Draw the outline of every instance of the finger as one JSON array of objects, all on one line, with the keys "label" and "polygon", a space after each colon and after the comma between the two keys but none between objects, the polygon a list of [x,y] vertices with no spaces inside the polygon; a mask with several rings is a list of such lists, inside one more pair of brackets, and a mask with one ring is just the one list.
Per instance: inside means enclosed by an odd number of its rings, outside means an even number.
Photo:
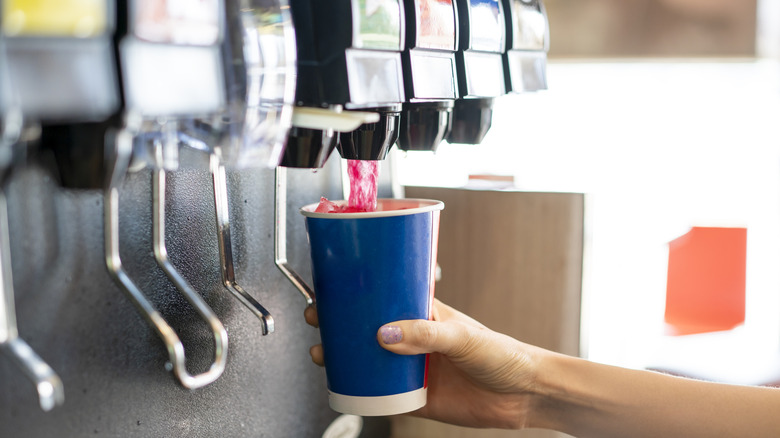
[{"label": "finger", "polygon": [[460,323],[419,320],[407,320],[394,322],[383,326],[378,330],[377,337],[381,346],[386,349],[397,354],[408,355],[436,352],[455,357],[461,356],[474,335],[468,326]]},{"label": "finger", "polygon": [[306,307],[304,312],[304,316],[307,323],[315,328],[319,328],[318,315],[316,309],[313,305]]},{"label": "finger", "polygon": [[312,361],[316,364],[320,366],[324,366],[324,359],[322,345],[318,344],[310,347],[310,354]]}]

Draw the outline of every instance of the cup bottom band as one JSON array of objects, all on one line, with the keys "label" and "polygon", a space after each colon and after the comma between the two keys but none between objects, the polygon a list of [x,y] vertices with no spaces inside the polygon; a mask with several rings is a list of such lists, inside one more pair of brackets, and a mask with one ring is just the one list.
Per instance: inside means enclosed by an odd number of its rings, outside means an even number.
[{"label": "cup bottom band", "polygon": [[346,414],[350,414],[362,416],[377,416],[394,415],[408,412],[416,410],[424,406],[427,400],[427,388],[422,388],[404,393],[386,396],[352,396],[340,394],[328,391],[329,397],[329,406],[335,411]]}]

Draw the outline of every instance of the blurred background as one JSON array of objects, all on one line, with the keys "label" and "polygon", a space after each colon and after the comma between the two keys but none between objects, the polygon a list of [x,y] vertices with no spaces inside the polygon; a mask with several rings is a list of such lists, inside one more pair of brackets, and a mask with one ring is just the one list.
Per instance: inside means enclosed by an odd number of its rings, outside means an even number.
[{"label": "blurred background", "polygon": [[[586,194],[581,353],[592,360],[631,367],[660,367],[720,380],[762,384],[777,380],[780,369],[777,358],[780,345],[780,77],[778,58],[780,43],[780,1],[770,0],[546,0],[551,32],[548,73],[549,91],[504,97],[497,102],[492,129],[481,146],[442,145],[436,154],[397,153],[402,184],[459,187],[467,185],[469,174],[492,174],[512,177],[516,190]],[[695,226],[747,227],[746,322],[733,330],[689,336],[669,336],[664,320],[669,243]]]},{"label": "blurred background", "polygon": [[553,42],[549,52],[551,57],[565,58],[632,57],[717,57],[730,56],[752,57],[756,54],[757,10],[772,2],[759,0],[550,0],[545,3],[551,24],[551,35]]}]

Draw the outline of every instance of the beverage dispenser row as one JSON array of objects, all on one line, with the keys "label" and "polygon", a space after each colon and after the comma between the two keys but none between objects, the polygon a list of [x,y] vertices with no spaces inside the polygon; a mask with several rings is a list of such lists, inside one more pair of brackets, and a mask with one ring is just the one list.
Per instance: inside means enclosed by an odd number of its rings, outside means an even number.
[{"label": "beverage dispenser row", "polygon": [[[546,16],[540,0],[204,0],[193,2],[170,0],[0,0],[0,256],[2,298],[0,302],[0,345],[35,383],[45,411],[63,402],[62,381],[16,333],[4,185],[18,160],[33,151],[45,151],[55,158],[51,170],[65,188],[104,189],[105,250],[108,273],[166,345],[173,374],[184,387],[196,389],[215,381],[225,369],[228,344],[227,331],[215,314],[169,260],[165,243],[166,174],[184,166],[206,166],[212,174],[221,270],[224,287],[260,319],[263,334],[274,332],[273,316],[237,283],[232,255],[226,168],[276,168],[276,264],[311,304],[314,295],[286,262],[286,167],[321,168],[335,149],[343,159],[382,160],[394,144],[404,151],[435,150],[441,142],[479,144],[491,125],[493,100],[503,95],[544,89],[548,33]],[[176,333],[123,267],[119,249],[119,195],[127,173],[144,168],[152,168],[153,254],[159,266],[212,330],[215,357],[209,371],[193,376],[187,371],[184,348]],[[192,163],[182,161],[181,147],[203,151],[204,161]]]},{"label": "beverage dispenser row", "polygon": [[379,114],[379,121],[363,124],[353,132],[336,134],[323,130],[295,130],[290,136],[283,167],[321,167],[335,147],[344,159],[383,159],[393,144],[406,151],[419,150],[435,151],[440,142],[480,144],[491,125],[493,100],[505,94],[546,89],[546,55],[549,43],[547,19],[542,3],[537,0],[397,0],[319,2],[315,0],[293,0],[291,4],[298,47],[297,107],[371,111]]}]

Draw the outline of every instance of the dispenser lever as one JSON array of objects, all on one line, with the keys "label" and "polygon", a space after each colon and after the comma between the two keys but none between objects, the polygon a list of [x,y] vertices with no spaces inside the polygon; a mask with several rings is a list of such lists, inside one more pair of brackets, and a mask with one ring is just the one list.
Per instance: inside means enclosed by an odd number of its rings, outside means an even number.
[{"label": "dispenser lever", "polygon": [[275,176],[275,243],[274,247],[275,259],[275,264],[301,294],[306,301],[307,305],[313,305],[315,300],[313,289],[305,282],[301,276],[288,265],[287,254],[287,234],[286,229],[287,213],[286,209],[287,199],[287,169],[282,166],[277,166]]},{"label": "dispenser lever", "polygon": [[274,320],[271,314],[236,282],[232,249],[230,230],[229,205],[225,167],[221,164],[217,154],[212,154],[210,158],[210,167],[213,178],[214,195],[215,203],[218,241],[221,264],[222,281],[225,288],[261,320],[263,336],[274,332]]},{"label": "dispenser lever", "polygon": [[[27,343],[19,337],[16,319],[12,276],[10,255],[9,232],[7,205],[4,188],[6,181],[0,181],[0,224],[0,347],[19,367],[35,385],[38,393],[41,410],[48,411],[64,403],[64,388],[60,378],[47,363],[43,361]],[[4,148],[9,146],[0,144]]]},{"label": "dispenser lever", "polygon": [[[117,133],[113,143],[115,147],[115,157],[105,195],[104,217],[106,262],[109,273],[146,320],[156,331],[165,344],[171,361],[168,365],[181,384],[188,389],[197,389],[213,382],[224,372],[227,356],[227,332],[222,324],[202,298],[188,285],[186,281],[175,269],[168,259],[164,239],[165,170],[155,171],[153,177],[153,205],[154,251],[156,260],[165,273],[211,328],[214,338],[215,360],[206,372],[192,376],[186,369],[186,360],[184,347],[175,331],[129,277],[122,266],[119,248],[119,190],[127,172],[132,150],[133,138],[133,130],[126,127]],[[155,152],[158,156],[163,152],[156,148]]]}]

